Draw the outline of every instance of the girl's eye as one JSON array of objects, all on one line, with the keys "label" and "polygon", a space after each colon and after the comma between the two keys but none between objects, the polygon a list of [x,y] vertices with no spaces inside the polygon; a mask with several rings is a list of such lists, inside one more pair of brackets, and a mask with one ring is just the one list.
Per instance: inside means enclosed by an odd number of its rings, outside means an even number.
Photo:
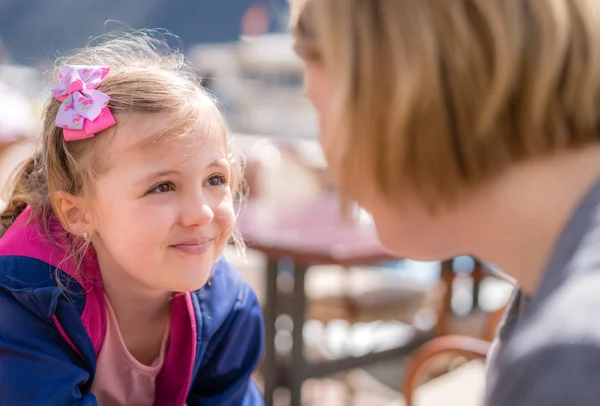
[{"label": "girl's eye", "polygon": [[148,194],[153,194],[169,192],[174,190],[174,186],[173,183],[169,182],[164,182],[162,183],[157,185],[152,188],[148,191]]},{"label": "girl's eye", "polygon": [[222,175],[214,175],[207,179],[206,184],[208,186],[217,186],[226,185],[227,183],[227,179]]}]

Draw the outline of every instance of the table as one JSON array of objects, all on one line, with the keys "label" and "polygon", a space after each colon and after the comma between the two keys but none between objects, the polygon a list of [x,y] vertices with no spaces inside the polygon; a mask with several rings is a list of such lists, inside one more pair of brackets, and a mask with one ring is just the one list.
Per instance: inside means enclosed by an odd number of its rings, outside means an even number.
[{"label": "table", "polygon": [[[380,245],[373,227],[363,222],[354,225],[341,219],[337,196],[328,196],[318,200],[306,202],[291,202],[287,204],[257,200],[248,201],[238,217],[238,226],[249,248],[260,251],[267,256],[266,293],[264,310],[266,341],[264,362],[265,404],[269,406],[273,405],[273,391],[280,386],[286,386],[290,390],[292,406],[301,406],[301,386],[306,379],[320,377],[379,361],[408,354],[430,337],[428,333],[417,334],[409,344],[389,350],[315,364],[307,361],[304,354],[303,330],[307,300],[305,289],[305,275],[310,266],[319,264],[353,266],[378,263],[395,259]],[[285,364],[278,362],[275,345],[277,309],[281,294],[276,286],[280,259],[287,259],[294,264],[294,285],[292,295],[291,315],[293,323],[291,361]]]}]

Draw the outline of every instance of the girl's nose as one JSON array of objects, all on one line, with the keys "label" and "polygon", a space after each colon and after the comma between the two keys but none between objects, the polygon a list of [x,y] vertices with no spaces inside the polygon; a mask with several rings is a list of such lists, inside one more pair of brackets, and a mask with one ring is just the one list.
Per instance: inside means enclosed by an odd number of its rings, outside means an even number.
[{"label": "girl's nose", "polygon": [[211,223],[214,218],[214,212],[208,201],[205,198],[202,192],[198,192],[187,199],[182,215],[182,219],[181,221],[184,226],[203,226]]}]

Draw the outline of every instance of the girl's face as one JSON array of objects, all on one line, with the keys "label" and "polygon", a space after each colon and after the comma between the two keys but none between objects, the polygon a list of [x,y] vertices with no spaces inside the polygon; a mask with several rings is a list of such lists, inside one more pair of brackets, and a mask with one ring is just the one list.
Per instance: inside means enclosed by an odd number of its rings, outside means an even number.
[{"label": "girl's face", "polygon": [[96,221],[92,239],[104,277],[118,274],[118,280],[148,289],[165,291],[184,292],[197,290],[207,282],[213,265],[217,261],[229,239],[234,225],[234,213],[230,180],[230,169],[221,134],[205,134],[199,126],[195,134],[177,139],[164,139],[153,144],[146,142],[170,126],[173,120],[166,115],[129,115],[120,120],[116,135],[111,141],[106,158],[110,163],[108,171],[98,176],[95,186],[95,200],[93,206]]},{"label": "girl's face", "polygon": [[[422,260],[438,260],[462,254],[458,230],[462,229],[457,213],[447,213],[433,217],[421,204],[416,197],[411,197],[408,190],[400,202],[391,202],[377,189],[365,170],[357,172],[363,174],[362,178],[356,179],[356,184],[361,188],[355,188],[351,197],[362,207],[372,215],[380,241],[389,251],[400,257]],[[334,178],[345,168],[337,168],[334,161],[336,144],[333,140],[331,125],[332,121],[334,94],[335,89],[324,67],[317,62],[305,62],[305,83],[307,96],[315,108],[319,118],[320,140],[329,165],[334,167],[331,173]]]}]

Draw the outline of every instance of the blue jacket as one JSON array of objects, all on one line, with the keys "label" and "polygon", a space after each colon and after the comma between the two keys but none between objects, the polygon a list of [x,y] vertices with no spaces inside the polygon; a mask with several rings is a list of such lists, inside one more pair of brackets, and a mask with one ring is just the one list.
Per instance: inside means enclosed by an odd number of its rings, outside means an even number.
[{"label": "blue jacket", "polygon": [[[60,224],[52,224],[50,228],[57,244],[48,239],[43,228],[34,220],[27,223],[30,213],[29,207],[13,224],[0,240],[0,406],[32,405],[87,406],[97,405],[96,397],[89,392],[95,373],[96,361],[104,339],[107,321],[100,273],[93,249],[86,255],[81,266],[83,273],[67,257],[60,235]],[[235,269],[222,258],[216,265],[209,284],[198,291],[175,296],[172,307],[170,344],[163,368],[156,381],[155,406],[263,405],[263,398],[250,376],[260,360],[264,336],[261,309],[251,288],[243,282]]]}]

